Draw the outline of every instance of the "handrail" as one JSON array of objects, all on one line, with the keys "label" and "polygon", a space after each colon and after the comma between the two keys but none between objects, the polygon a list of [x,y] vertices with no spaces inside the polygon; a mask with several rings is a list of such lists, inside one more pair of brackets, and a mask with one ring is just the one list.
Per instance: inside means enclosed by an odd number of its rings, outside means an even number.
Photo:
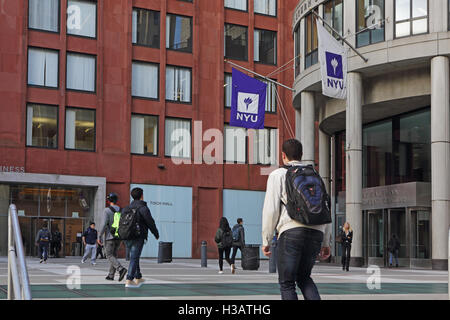
[{"label": "handrail", "polygon": [[32,299],[28,273],[25,258],[22,237],[18,217],[16,205],[12,204],[9,206],[8,225],[8,299],[12,301],[13,297],[12,290],[14,290],[14,299],[30,300]]}]

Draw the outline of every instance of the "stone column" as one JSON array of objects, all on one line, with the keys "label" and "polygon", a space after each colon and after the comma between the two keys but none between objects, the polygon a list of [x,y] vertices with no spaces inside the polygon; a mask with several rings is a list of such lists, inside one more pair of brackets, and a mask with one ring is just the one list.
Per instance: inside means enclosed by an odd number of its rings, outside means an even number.
[{"label": "stone column", "polygon": [[330,137],[319,129],[319,173],[323,180],[326,187],[328,193],[330,194]]},{"label": "stone column", "polygon": [[450,122],[449,81],[449,58],[442,56],[438,56],[431,59],[431,160],[432,164],[431,168],[432,178],[432,224],[431,228],[432,238],[432,265],[433,269],[443,270],[448,268],[448,233],[450,209]]},{"label": "stone column", "polygon": [[301,131],[301,142],[303,146],[303,153],[302,164],[310,164],[314,165],[315,145],[315,115],[314,94],[311,92],[301,92],[301,123],[300,127]]},{"label": "stone column", "polygon": [[353,231],[353,239],[351,253],[351,266],[362,266],[364,262],[363,255],[363,245],[362,192],[362,115],[363,93],[362,75],[351,71],[348,75],[347,91],[348,89],[346,112],[346,219],[350,224]]}]

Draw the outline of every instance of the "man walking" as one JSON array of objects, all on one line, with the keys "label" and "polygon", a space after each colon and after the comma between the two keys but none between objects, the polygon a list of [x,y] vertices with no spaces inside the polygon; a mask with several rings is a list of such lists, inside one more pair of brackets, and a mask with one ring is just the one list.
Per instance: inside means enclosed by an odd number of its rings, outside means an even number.
[{"label": "man walking", "polygon": [[130,260],[125,288],[139,288],[145,281],[142,277],[139,264],[140,258],[144,244],[147,240],[148,236],[148,231],[149,229],[158,241],[159,237],[159,233],[154,220],[148,207],[146,202],[143,199],[143,189],[137,187],[131,190],[131,196],[133,200],[129,206],[123,209],[122,215],[125,216],[127,211],[131,210],[136,215],[137,225],[137,234],[132,238],[127,241],[127,245],[130,251]]},{"label": "man walking", "polygon": [[[109,207],[106,207],[104,211],[104,221],[103,226],[101,229],[99,237],[101,238],[105,237],[105,249],[106,257],[110,263],[110,268],[106,280],[114,280],[114,278],[116,271],[119,273],[119,281],[122,281],[125,276],[127,272],[127,269],[123,267],[120,263],[117,258],[117,253],[121,243],[121,240],[115,236],[117,230],[111,230],[114,222],[114,216],[118,213],[120,217],[120,208],[117,204],[118,200],[118,195],[114,193],[110,193],[107,197],[107,200],[109,204]],[[102,245],[101,241],[99,244]]]},{"label": "man walking", "polygon": [[233,249],[231,259],[231,268],[232,274],[234,274],[236,269],[235,264],[235,259],[238,249],[241,251],[241,255],[242,255],[243,249],[245,246],[245,233],[243,225],[243,221],[242,217],[237,219],[237,224],[233,226],[232,231],[233,240],[232,249]]},{"label": "man walking", "polygon": [[270,245],[275,231],[279,233],[277,248],[277,265],[281,295],[282,300],[297,300],[296,283],[301,290],[305,300],[320,300],[320,296],[316,286],[311,277],[312,268],[319,253],[323,260],[327,259],[330,254],[329,242],[330,224],[316,225],[305,225],[291,218],[286,207],[288,201],[286,187],[286,178],[287,168],[294,166],[301,166],[302,146],[297,139],[289,139],[282,144],[282,159],[285,166],[272,172],[268,179],[263,211],[262,230],[263,245],[262,249],[265,256],[271,256]]},{"label": "man walking", "polygon": [[48,229],[46,224],[44,224],[42,228],[39,231],[36,237],[36,244],[38,245],[40,254],[40,263],[44,262],[45,264],[46,262],[48,257],[49,251],[49,247],[51,239],[51,234],[49,230]]},{"label": "man walking", "polygon": [[91,263],[92,265],[96,265],[96,257],[98,236],[97,231],[95,228],[95,223],[90,221],[90,225],[82,235],[82,240],[85,247],[85,252],[83,257],[82,258],[81,263],[85,263],[85,262],[89,255],[91,256]]}]

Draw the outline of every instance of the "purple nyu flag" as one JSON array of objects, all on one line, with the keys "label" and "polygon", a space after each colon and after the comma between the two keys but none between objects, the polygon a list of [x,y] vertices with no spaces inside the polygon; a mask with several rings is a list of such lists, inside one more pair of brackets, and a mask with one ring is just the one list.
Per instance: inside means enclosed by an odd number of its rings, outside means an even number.
[{"label": "purple nyu flag", "polygon": [[264,129],[265,105],[267,84],[244,74],[233,68],[232,71],[232,94],[231,107],[230,126],[241,127],[255,129]]}]

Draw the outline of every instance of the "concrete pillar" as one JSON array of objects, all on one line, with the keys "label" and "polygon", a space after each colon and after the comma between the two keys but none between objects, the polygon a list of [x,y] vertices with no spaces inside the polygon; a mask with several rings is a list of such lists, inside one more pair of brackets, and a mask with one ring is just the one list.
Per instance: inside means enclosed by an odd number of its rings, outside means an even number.
[{"label": "concrete pillar", "polygon": [[362,197],[362,116],[363,90],[362,75],[351,71],[348,75],[348,91],[346,111],[346,219],[350,224],[353,231],[353,239],[351,253],[351,266],[362,266],[364,262],[363,257],[363,232]]},{"label": "concrete pillar", "polygon": [[433,269],[443,270],[448,268],[448,234],[450,207],[450,117],[449,58],[442,56],[438,56],[431,59],[431,157],[432,165],[431,169],[432,177],[432,227],[431,231],[432,235],[432,265]]},{"label": "concrete pillar", "polygon": [[314,94],[311,92],[301,92],[301,122],[300,126],[301,134],[301,142],[303,146],[303,153],[302,164],[310,164],[314,165],[315,145],[315,115]]},{"label": "concrete pillar", "polygon": [[330,194],[330,137],[319,129],[319,173],[323,180],[326,187],[328,193]]}]

